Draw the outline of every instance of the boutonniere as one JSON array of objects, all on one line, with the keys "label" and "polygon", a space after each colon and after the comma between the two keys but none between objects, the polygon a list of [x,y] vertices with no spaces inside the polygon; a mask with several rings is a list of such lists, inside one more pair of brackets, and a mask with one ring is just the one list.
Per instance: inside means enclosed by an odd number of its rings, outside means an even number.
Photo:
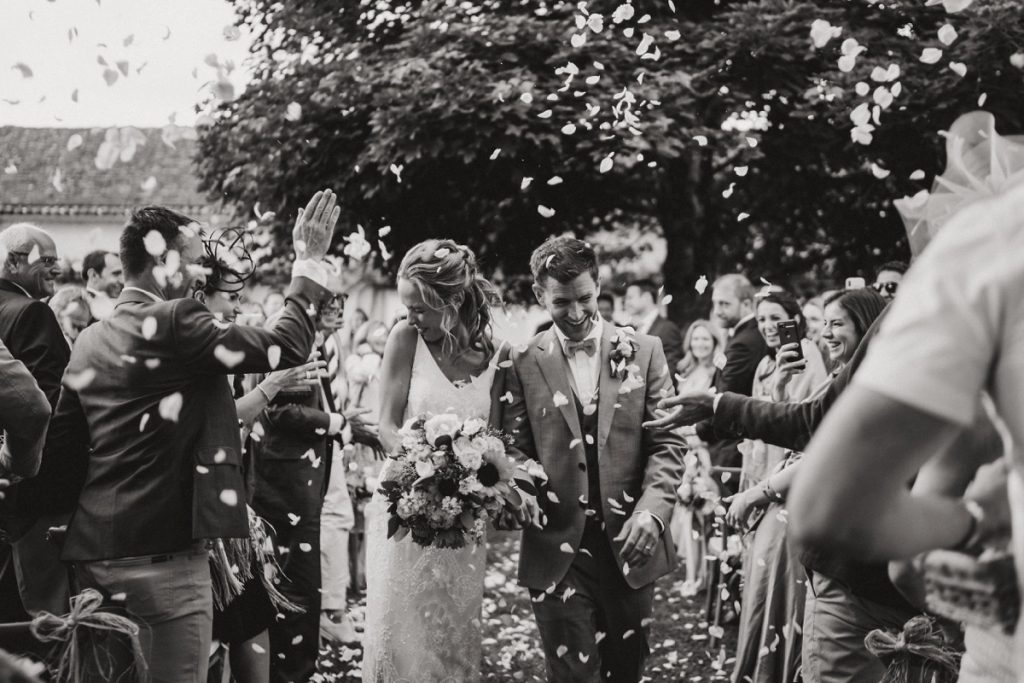
[{"label": "boutonniere", "polygon": [[612,338],[609,359],[612,375],[623,381],[628,375],[639,348],[635,338],[630,330],[620,329]]}]

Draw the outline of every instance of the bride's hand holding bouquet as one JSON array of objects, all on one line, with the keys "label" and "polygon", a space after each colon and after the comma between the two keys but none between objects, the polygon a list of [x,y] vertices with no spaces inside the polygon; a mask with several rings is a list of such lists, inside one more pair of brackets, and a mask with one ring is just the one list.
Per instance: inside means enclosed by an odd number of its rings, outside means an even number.
[{"label": "bride's hand holding bouquet", "polygon": [[534,479],[547,479],[540,465],[532,460],[520,465],[511,457],[507,437],[480,418],[462,419],[451,413],[435,415],[421,415],[408,420],[399,432],[400,446],[390,457],[394,460],[380,484],[380,489],[389,505],[388,538],[400,540],[410,533],[413,541],[422,546],[461,548],[469,541],[477,544],[483,539],[487,524],[521,515],[529,500],[537,495]]}]

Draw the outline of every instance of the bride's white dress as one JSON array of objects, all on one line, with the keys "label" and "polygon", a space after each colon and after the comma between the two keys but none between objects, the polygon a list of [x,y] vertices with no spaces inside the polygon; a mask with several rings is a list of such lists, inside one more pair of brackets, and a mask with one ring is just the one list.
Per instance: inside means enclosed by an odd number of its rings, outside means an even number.
[{"label": "bride's white dress", "polygon": [[[387,540],[387,512],[385,503],[377,493],[367,508],[367,612],[364,635],[363,682],[368,683],[463,683],[479,681],[481,654],[481,606],[487,553],[485,543],[457,549],[422,548],[407,536],[400,541]],[[442,373],[422,339],[418,337],[404,419],[425,413],[453,413],[463,418],[489,418],[494,365],[468,383],[455,385]]]}]

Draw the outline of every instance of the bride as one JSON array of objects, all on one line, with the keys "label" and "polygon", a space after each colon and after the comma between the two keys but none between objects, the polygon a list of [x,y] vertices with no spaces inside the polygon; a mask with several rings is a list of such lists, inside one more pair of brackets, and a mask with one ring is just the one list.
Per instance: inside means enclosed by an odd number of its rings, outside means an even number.
[{"label": "bride", "polygon": [[[408,418],[425,413],[453,412],[463,419],[471,417],[490,419],[496,366],[494,343],[490,335],[490,305],[498,299],[494,287],[479,275],[472,251],[449,240],[427,240],[409,250],[399,268],[397,289],[409,317],[395,326],[386,344],[381,373],[380,435],[386,450],[393,453],[399,445],[398,429]],[[399,541],[387,539],[387,509],[379,493],[367,508],[367,612],[364,642],[363,680],[367,683],[468,682],[480,679],[482,595],[487,546],[470,544],[459,550],[417,546],[408,535]]]}]

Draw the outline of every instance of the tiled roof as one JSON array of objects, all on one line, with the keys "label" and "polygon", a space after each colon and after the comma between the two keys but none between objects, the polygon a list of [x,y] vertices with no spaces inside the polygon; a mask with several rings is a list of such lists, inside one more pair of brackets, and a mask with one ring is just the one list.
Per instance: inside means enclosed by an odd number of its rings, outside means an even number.
[{"label": "tiled roof", "polygon": [[[0,127],[0,213],[47,215],[121,215],[127,208],[151,204],[158,204],[194,213],[206,213],[212,208],[207,196],[199,191],[192,161],[196,148],[191,129],[121,129],[110,134],[106,128],[87,129]],[[122,141],[132,140],[136,142],[133,153],[118,154],[125,146]],[[104,171],[97,167],[97,163],[111,166]],[[173,142],[173,147],[165,142],[165,138]],[[105,140],[109,143],[101,150]]]}]

